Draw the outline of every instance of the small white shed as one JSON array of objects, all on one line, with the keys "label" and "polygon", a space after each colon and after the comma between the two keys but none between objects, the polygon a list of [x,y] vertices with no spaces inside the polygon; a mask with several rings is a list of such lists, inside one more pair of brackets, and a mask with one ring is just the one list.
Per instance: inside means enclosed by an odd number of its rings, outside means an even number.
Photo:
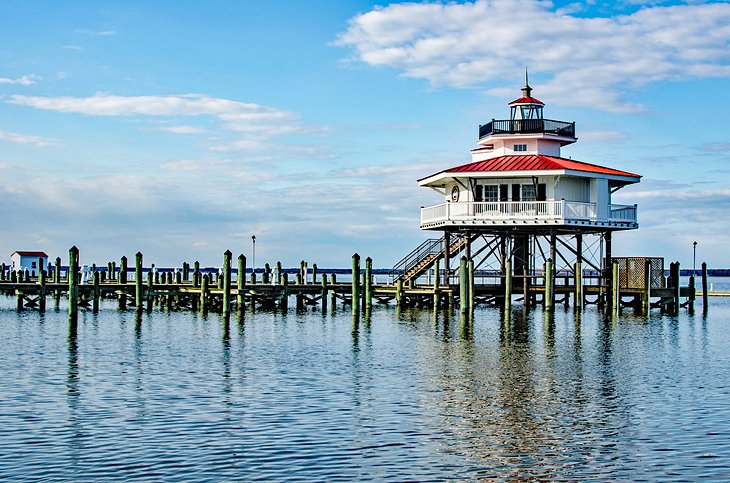
[{"label": "small white shed", "polygon": [[48,264],[48,255],[42,251],[15,251],[11,256],[11,270],[28,270],[32,276],[36,275]]}]

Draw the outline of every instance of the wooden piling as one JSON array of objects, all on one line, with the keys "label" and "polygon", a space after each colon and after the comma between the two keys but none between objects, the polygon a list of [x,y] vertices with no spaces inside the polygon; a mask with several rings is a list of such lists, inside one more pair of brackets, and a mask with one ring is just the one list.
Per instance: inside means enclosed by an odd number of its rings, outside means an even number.
[{"label": "wooden piling", "polygon": [[652,270],[651,260],[647,258],[645,261],[644,282],[643,292],[642,297],[641,304],[641,312],[643,316],[648,315],[650,311],[651,301],[651,292]]},{"label": "wooden piling", "polygon": [[78,314],[78,284],[79,278],[78,274],[79,268],[79,249],[74,245],[69,251],[69,270],[68,283],[69,287],[68,291],[69,303],[68,311],[70,320],[77,320]]},{"label": "wooden piling", "polygon": [[545,261],[544,280],[544,285],[545,285],[543,297],[544,297],[544,310],[548,312],[552,312],[554,304],[554,288],[553,265],[553,260],[549,258]]},{"label": "wooden piling", "polygon": [[352,292],[352,311],[359,311],[360,295],[360,258],[359,254],[355,253],[352,257],[352,278],[351,282]]},{"label": "wooden piling", "polygon": [[194,263],[193,282],[193,287],[196,288],[200,287],[202,282],[201,279],[200,265],[199,261],[195,261]]},{"label": "wooden piling", "polygon": [[137,252],[135,256],[135,307],[137,311],[141,311],[143,308],[143,256],[141,252]]},{"label": "wooden piling", "polygon": [[365,263],[365,309],[372,309],[373,291],[373,286],[372,263],[372,257],[367,257]]},{"label": "wooden piling", "polygon": [[61,282],[61,258],[57,257],[55,261],[55,267],[54,276],[53,281],[54,279],[54,284],[60,284]]},{"label": "wooden piling", "polygon": [[[146,309],[149,314],[152,310],[153,300],[153,287],[154,275],[152,270],[150,270],[147,275],[147,290],[146,305],[147,303]],[[154,263],[152,266],[154,267]]]},{"label": "wooden piling", "polygon": [[231,271],[232,253],[229,249],[224,253],[223,276],[223,313],[224,317],[230,316],[230,309],[231,275]]},{"label": "wooden piling", "polygon": [[207,313],[208,307],[208,294],[209,274],[204,274],[201,279],[200,296],[200,300],[199,309],[201,314]]},{"label": "wooden piling", "polygon": [[[327,273],[323,273],[321,279],[321,306],[323,312],[327,310],[327,306],[328,302],[327,300],[328,294],[328,286]],[[316,266],[316,263],[313,267],[313,270]]]},{"label": "wooden piling", "polygon": [[281,307],[285,312],[288,308],[289,288],[288,273],[281,273],[281,279],[283,287],[283,291],[282,296],[280,303]]},{"label": "wooden piling", "polygon": [[504,311],[511,311],[512,285],[512,264],[510,260],[506,260],[504,265],[505,269],[504,277],[505,275],[504,284],[505,291],[504,296]]},{"label": "wooden piling", "polygon": [[475,305],[475,278],[474,274],[475,270],[474,263],[473,259],[469,258],[467,263],[468,285],[468,305],[470,309],[473,309]]},{"label": "wooden piling", "polygon": [[460,310],[462,314],[467,312],[469,308],[468,301],[468,276],[467,261],[466,257],[462,256],[460,260],[459,273],[459,290],[460,288],[459,296]]},{"label": "wooden piling", "polygon": [[317,265],[315,262],[312,266],[312,284],[315,285],[317,284]]},{"label": "wooden piling", "polygon": [[39,302],[38,307],[40,313],[44,313],[46,309],[46,291],[47,273],[45,270],[41,269],[39,273],[39,277],[38,281],[39,285]]},{"label": "wooden piling", "polygon": [[92,307],[93,313],[98,313],[99,309],[101,293],[100,286],[100,273],[96,269],[93,273],[93,296]]},{"label": "wooden piling", "polygon": [[402,308],[404,304],[404,291],[403,282],[402,278],[399,278],[396,283],[396,306],[400,308]]},{"label": "wooden piling", "polygon": [[574,307],[576,311],[582,311],[584,304],[583,290],[582,267],[582,261],[577,261],[574,265]]},{"label": "wooden piling", "polygon": [[264,266],[264,271],[262,275],[262,283],[267,284],[271,283],[270,282],[270,275],[271,269],[269,264],[267,261]]},{"label": "wooden piling", "polygon": [[708,280],[707,263],[703,262],[701,266],[702,290],[703,296],[702,294],[703,304],[703,312],[706,313],[708,309],[708,296],[709,298],[708,289]]},{"label": "wooden piling", "polygon": [[681,298],[680,297],[680,263],[677,261],[670,265],[670,273],[672,293],[672,309],[671,313],[675,316],[679,314],[680,302]]},{"label": "wooden piling", "polygon": [[612,286],[611,287],[611,309],[613,314],[619,314],[621,309],[620,304],[621,298],[620,294],[619,273],[619,264],[617,260],[613,260],[612,264],[611,279]]},{"label": "wooden piling", "polygon": [[245,287],[246,257],[242,254],[238,255],[237,276],[237,286],[238,290],[237,299],[237,304],[239,311],[244,307],[245,303],[244,291]]},{"label": "wooden piling", "polygon": [[434,273],[433,282],[433,291],[434,289],[433,302],[434,308],[438,308],[440,304],[440,261],[437,257],[434,262],[433,269]]},{"label": "wooden piling", "polygon": [[306,284],[306,273],[307,269],[306,267],[306,263],[303,259],[300,263],[300,270],[299,272],[300,276],[301,284]]}]

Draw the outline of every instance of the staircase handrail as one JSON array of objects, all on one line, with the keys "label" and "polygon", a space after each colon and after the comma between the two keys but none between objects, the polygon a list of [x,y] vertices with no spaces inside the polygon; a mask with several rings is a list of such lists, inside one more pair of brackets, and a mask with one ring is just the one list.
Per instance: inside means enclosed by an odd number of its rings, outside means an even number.
[{"label": "staircase handrail", "polygon": [[395,264],[390,273],[391,279],[400,273],[401,274],[406,272],[427,256],[433,253],[439,253],[433,251],[436,246],[440,247],[443,243],[443,237],[439,239],[432,238],[427,239],[397,263]]},{"label": "staircase handrail", "polygon": [[[390,277],[394,282],[423,260],[430,255],[444,254],[445,236],[439,239],[428,239],[422,243],[415,249],[397,263],[390,272]],[[464,234],[458,233],[454,233],[448,248],[450,254],[453,247],[457,247],[464,239]]]}]

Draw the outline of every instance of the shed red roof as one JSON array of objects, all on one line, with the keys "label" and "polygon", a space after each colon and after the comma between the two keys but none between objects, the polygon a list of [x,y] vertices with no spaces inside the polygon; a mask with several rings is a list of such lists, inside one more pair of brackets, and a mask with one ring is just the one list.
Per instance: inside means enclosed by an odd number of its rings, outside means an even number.
[{"label": "shed red roof", "polygon": [[564,158],[540,155],[506,155],[450,168],[440,173],[448,173],[490,172],[525,171],[570,170],[627,177],[639,178],[642,176],[628,172],[600,166]]},{"label": "shed red roof", "polygon": [[522,97],[520,98],[515,100],[509,103],[508,105],[523,104],[528,104],[528,103],[544,105],[544,103],[538,99],[533,97]]},{"label": "shed red roof", "polygon": [[17,254],[21,256],[48,257],[48,256],[45,252],[39,251],[16,251],[12,254]]}]

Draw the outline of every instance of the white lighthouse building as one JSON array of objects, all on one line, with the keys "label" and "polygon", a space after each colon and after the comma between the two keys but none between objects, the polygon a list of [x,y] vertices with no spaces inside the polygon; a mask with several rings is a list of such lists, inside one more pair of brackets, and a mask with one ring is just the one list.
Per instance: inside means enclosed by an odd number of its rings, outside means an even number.
[{"label": "white lighthouse building", "polygon": [[[613,204],[612,197],[617,190],[640,181],[640,175],[619,169],[601,166],[564,157],[561,152],[562,148],[577,141],[574,123],[543,118],[544,103],[533,97],[526,78],[521,97],[509,103],[510,119],[494,119],[479,127],[478,147],[471,151],[471,161],[448,168],[418,180],[419,185],[435,190],[441,199],[434,205],[421,208],[420,226],[424,230],[443,232],[443,238],[426,241],[415,256],[405,258],[393,271],[406,282],[417,277],[434,265],[434,261],[444,259],[448,276],[452,258],[462,250],[468,259],[477,255],[475,243],[479,240],[482,244],[478,251],[483,258],[479,263],[504,271],[509,260],[516,276],[524,276],[526,285],[530,283],[529,276],[540,271],[544,261],[549,259],[561,270],[572,270],[575,262],[587,262],[588,267],[603,273],[606,258],[611,259],[611,232],[638,228],[637,205]],[[592,258],[584,256],[584,236],[590,237]]]}]

